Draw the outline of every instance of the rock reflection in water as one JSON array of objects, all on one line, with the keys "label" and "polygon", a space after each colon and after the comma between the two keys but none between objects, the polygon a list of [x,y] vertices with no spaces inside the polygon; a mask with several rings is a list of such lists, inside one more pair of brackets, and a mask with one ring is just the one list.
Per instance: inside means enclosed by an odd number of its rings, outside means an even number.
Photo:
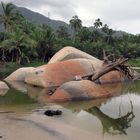
[{"label": "rock reflection in water", "polygon": [[10,87],[22,92],[25,93],[27,92],[26,84],[24,82],[20,81],[7,81],[7,82]]},{"label": "rock reflection in water", "polygon": [[[15,90],[11,89],[9,91],[6,95],[0,97],[0,103],[2,106],[6,106],[12,103],[16,103],[16,109],[10,108],[9,107],[6,109],[1,107],[0,110],[4,109],[4,111],[17,111],[17,106],[19,107],[18,111],[21,111],[21,107],[18,105],[22,103],[27,104],[28,108],[23,107],[22,113],[23,111],[27,111],[27,109],[32,113],[29,115],[24,115],[20,117],[23,121],[19,120],[11,120],[14,125],[7,126],[10,124],[3,123],[2,118],[0,124],[3,124],[2,129],[10,128],[14,130],[14,132],[8,131],[4,134],[18,138],[17,137],[16,134],[20,134],[21,139],[26,139],[25,134],[25,132],[30,133],[33,139],[37,139],[42,136],[44,138],[45,137],[52,139],[53,139],[53,134],[46,130],[56,130],[66,139],[87,139],[114,140],[119,139],[119,140],[132,138],[134,134],[140,135],[132,132],[136,130],[131,127],[131,124],[134,126],[133,122],[135,115],[137,116],[134,103],[134,111],[133,109],[133,105],[131,101],[129,102],[122,100],[126,103],[123,114],[118,117],[116,113],[119,107],[119,103],[122,97],[127,98],[127,94],[133,92],[139,94],[140,88],[139,83],[123,84],[119,83],[117,84],[106,84],[102,86],[105,90],[111,92],[113,96],[117,96],[119,97],[105,98],[94,100],[75,102],[71,102],[61,103],[59,109],[65,112],[59,117],[54,117],[50,118],[41,114],[40,112],[31,112],[33,110],[39,109],[44,112],[44,109],[51,109],[49,105],[47,104],[47,100],[50,96],[45,93],[47,93],[46,89],[42,88],[34,87],[30,85],[25,85],[27,90],[27,94],[23,94]],[[30,103],[34,103],[34,100],[47,105],[38,109],[39,105],[35,106],[29,107]],[[116,98],[117,98],[117,106],[114,106],[114,103]],[[102,138],[101,131],[104,134],[110,134],[108,135],[104,135],[104,138]],[[56,136],[55,139],[59,140],[64,139]],[[128,133],[127,137],[124,138],[122,134],[126,135]],[[131,109],[127,106],[131,104]],[[4,116],[6,114],[2,114],[0,117]],[[56,108],[52,105],[52,109]],[[95,138],[96,134],[99,137]],[[134,89],[136,85],[137,89]],[[77,113],[71,113],[75,111]],[[34,133],[31,133],[31,129]],[[113,137],[112,135],[118,135]],[[10,116],[12,114],[7,114]],[[15,114],[12,115],[15,117]],[[133,129],[129,129],[130,127]],[[27,138],[27,139],[31,139],[31,138]],[[21,124],[21,126],[18,125]]]},{"label": "rock reflection in water", "polygon": [[[126,130],[130,127],[131,127],[131,123],[135,117],[133,110],[133,106],[131,101],[130,100],[131,106],[131,110],[129,111],[127,111],[127,113],[121,116],[114,118],[110,116],[109,115],[104,113],[100,108],[103,104],[105,105],[107,101],[111,102],[107,99],[98,99],[96,100],[89,101],[77,102],[74,103],[72,102],[61,104],[64,107],[72,110],[72,112],[77,112],[77,113],[83,110],[91,114],[99,119],[102,125],[103,130],[102,130],[104,135],[106,133],[113,135],[117,135],[122,134],[126,135],[127,134]],[[119,105],[118,108],[120,107]]]},{"label": "rock reflection in water", "polygon": [[49,96],[47,93],[48,93],[48,89],[44,88],[37,87],[30,85],[27,84],[26,86],[27,88],[27,92],[30,97],[36,100],[41,103],[47,103],[47,98],[48,100]]},{"label": "rock reflection in water", "polygon": [[[129,100],[131,105],[131,109],[129,110],[124,114],[118,117],[112,117],[107,114],[106,114],[101,110],[101,106],[105,105],[107,102],[111,102],[111,99],[113,98],[103,98],[105,99],[100,99],[88,101],[78,102],[72,102],[60,104],[66,108],[70,109],[74,112],[81,112],[79,111],[84,110],[87,112],[91,114],[99,119],[102,125],[103,129],[103,134],[107,133],[113,135],[120,135],[122,134],[127,135],[127,134],[126,130],[130,127],[132,122],[135,117],[135,115],[133,109],[133,105],[131,101],[132,100]],[[125,85],[119,84],[111,84],[103,85],[105,89],[111,92],[114,96],[118,96],[121,94],[125,94],[127,90],[127,92],[132,89],[133,84],[135,84],[136,83],[133,83]],[[120,106],[117,107],[120,108]],[[122,96],[124,95],[120,95]]]}]

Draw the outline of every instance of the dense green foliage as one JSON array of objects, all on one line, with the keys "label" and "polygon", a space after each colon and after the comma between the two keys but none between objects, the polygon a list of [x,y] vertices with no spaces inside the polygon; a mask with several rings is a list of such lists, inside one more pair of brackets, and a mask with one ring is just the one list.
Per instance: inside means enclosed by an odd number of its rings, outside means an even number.
[{"label": "dense green foliage", "polygon": [[3,32],[0,32],[0,60],[8,62],[15,62],[18,64],[24,64],[29,63],[32,61],[39,61],[45,62],[49,60],[56,52],[65,46],[71,46],[75,47],[92,55],[101,59],[103,58],[103,52],[106,52],[107,55],[112,53],[126,57],[136,59],[134,58],[140,57],[140,35],[134,35],[128,34],[117,37],[113,35],[114,31],[109,28],[107,24],[103,24],[100,19],[96,19],[94,23],[93,22],[94,27],[92,31],[88,28],[82,26],[82,22],[77,16],[73,16],[70,22],[70,26],[74,31],[70,34],[66,26],[60,26],[58,30],[54,31],[49,25],[38,25],[34,24],[26,19],[19,11],[15,10],[16,9],[14,5],[10,3],[6,4],[2,2],[1,4],[4,12],[0,15],[0,23],[3,24],[4,30]]},{"label": "dense green foliage", "polygon": [[129,64],[134,67],[140,67],[140,58],[139,57],[134,59],[129,60]]}]

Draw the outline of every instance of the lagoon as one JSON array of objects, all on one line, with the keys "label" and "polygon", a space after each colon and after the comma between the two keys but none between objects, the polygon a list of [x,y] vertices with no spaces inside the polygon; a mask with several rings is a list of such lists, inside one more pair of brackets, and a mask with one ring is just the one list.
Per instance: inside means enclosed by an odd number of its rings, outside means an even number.
[{"label": "lagoon", "polygon": [[[31,140],[45,140],[75,140],[79,139],[84,140],[91,140],[95,139],[102,140],[139,140],[140,132],[139,134],[140,126],[139,120],[140,116],[140,81],[135,82],[123,84],[119,83],[115,84],[108,84],[104,85],[104,88],[108,88],[114,95],[114,97],[102,99],[86,101],[82,101],[62,103],[47,103],[48,94],[47,96],[44,89],[41,88],[30,86],[20,82],[13,82],[9,85],[11,90],[3,92],[0,97],[0,135],[2,140],[26,140],[24,139]],[[48,109],[58,109],[62,111],[62,115],[58,116],[49,117],[44,115],[44,112]],[[1,76],[3,78],[9,73],[2,73]]]}]

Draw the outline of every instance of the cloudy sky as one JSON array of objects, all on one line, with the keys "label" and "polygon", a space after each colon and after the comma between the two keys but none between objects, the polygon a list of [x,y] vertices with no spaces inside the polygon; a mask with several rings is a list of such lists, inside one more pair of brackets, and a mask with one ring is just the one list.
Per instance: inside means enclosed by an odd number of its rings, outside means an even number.
[{"label": "cloudy sky", "polygon": [[79,18],[83,21],[83,25],[86,26],[92,26],[95,20],[95,19],[100,18],[102,22],[107,24],[112,28],[116,30],[122,30],[131,33],[136,34],[140,33],[140,7],[139,9],[140,4],[140,0],[3,0],[3,2],[11,2],[19,6],[25,7],[32,10],[40,13],[46,16],[48,16],[48,12],[49,14],[51,19],[62,20],[68,23],[70,19],[71,19],[73,15],[78,15]]}]

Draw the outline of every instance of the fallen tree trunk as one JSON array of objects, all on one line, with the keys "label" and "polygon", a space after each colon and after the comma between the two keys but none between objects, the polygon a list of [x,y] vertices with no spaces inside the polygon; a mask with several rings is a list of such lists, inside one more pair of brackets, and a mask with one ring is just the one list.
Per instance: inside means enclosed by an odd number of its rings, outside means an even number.
[{"label": "fallen tree trunk", "polygon": [[81,76],[81,77],[79,76],[74,78],[74,80],[87,79],[94,81],[95,81],[101,77],[102,76],[113,70],[117,70],[123,73],[121,74],[125,74],[123,75],[125,76],[129,79],[134,80],[136,80],[140,78],[140,76],[136,76],[135,78],[135,73],[131,67],[128,65],[124,63],[129,59],[127,58],[123,58],[121,59],[116,60],[116,62],[111,62],[108,64],[102,67],[101,70],[93,72],[93,73],[86,75]]},{"label": "fallen tree trunk", "polygon": [[95,73],[94,74],[91,79],[93,81],[97,80],[98,79],[105,74],[115,69],[115,68],[118,69],[118,65],[119,66],[124,63],[129,59],[125,58],[123,59],[119,59],[118,61],[114,62],[111,63],[106,66],[105,66],[99,71]]}]

